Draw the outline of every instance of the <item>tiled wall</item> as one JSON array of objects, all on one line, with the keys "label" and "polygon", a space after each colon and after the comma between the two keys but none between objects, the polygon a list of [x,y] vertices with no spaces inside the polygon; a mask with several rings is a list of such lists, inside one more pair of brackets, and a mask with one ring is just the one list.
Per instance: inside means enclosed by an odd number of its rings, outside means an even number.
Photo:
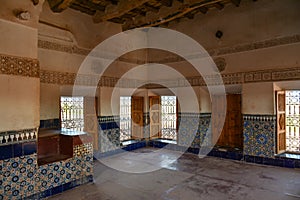
[{"label": "tiled wall", "polygon": [[120,119],[119,116],[100,116],[102,117],[98,117],[99,127],[99,142],[98,140],[99,148],[100,152],[105,152],[115,150],[120,148],[120,134],[119,123]]},{"label": "tiled wall", "polygon": [[210,140],[205,138],[209,130],[211,115],[210,113],[180,113],[178,114],[179,120],[178,143],[178,144],[182,146],[186,146],[195,148],[199,148],[201,146],[207,146],[210,144]]},{"label": "tiled wall", "polygon": [[60,119],[47,119],[45,120],[40,120],[40,126],[41,130],[43,128],[48,128],[59,129],[61,128]]},{"label": "tiled wall", "polygon": [[[0,135],[0,144],[1,152],[7,152],[7,156],[5,153],[1,153],[0,158],[2,157],[4,160],[6,156],[11,157],[10,153],[14,153],[8,150],[12,149],[11,148],[15,149],[16,148],[17,150],[19,145],[20,147],[20,143],[31,142],[36,142],[37,134],[37,128],[33,129],[28,129],[16,131],[11,131],[1,132]],[[3,149],[7,149],[7,151],[5,150]]]},{"label": "tiled wall", "polygon": [[[264,157],[274,157],[275,149],[275,133],[276,117],[272,115],[244,115],[243,119],[243,127],[244,145],[243,154],[248,155]],[[180,123],[178,135],[178,145],[195,148],[199,148],[203,146],[210,146],[211,139],[209,134],[208,138],[205,138],[208,133],[211,133],[210,130],[211,113],[179,113],[178,115]],[[105,152],[117,149],[120,147],[118,121],[120,117],[108,116],[99,117],[100,132],[101,130],[99,145],[101,152]],[[149,126],[146,126],[148,121],[144,120],[144,134],[145,138],[149,138]],[[148,113],[144,113],[144,119],[149,118]]]},{"label": "tiled wall", "polygon": [[[26,134],[22,140],[5,142],[0,145],[1,158],[0,159],[0,199],[17,199],[30,197],[32,199],[38,199],[55,194],[87,182],[92,181],[92,177],[93,169],[92,165],[93,151],[92,143],[82,144],[74,147],[74,157],[66,160],[45,165],[39,166],[37,164],[37,143],[36,138],[34,139],[30,137],[25,138]],[[27,132],[30,130],[26,130],[22,131],[16,131],[15,135],[20,132]],[[6,135],[13,133],[9,131]],[[5,137],[5,133],[1,134]]]},{"label": "tiled wall", "polygon": [[243,128],[244,144],[244,155],[258,156],[263,157],[274,157],[275,151],[275,145],[276,123],[276,116],[270,115],[245,115],[243,116],[244,124]]}]

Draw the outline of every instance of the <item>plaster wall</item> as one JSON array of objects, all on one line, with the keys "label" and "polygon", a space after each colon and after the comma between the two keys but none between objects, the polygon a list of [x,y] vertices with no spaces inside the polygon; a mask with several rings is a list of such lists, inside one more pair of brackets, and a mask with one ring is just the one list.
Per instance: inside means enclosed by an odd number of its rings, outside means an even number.
[{"label": "plaster wall", "polygon": [[16,76],[4,75],[0,75],[0,95],[1,93],[0,108],[1,112],[0,119],[0,132],[5,131],[16,130],[29,129],[34,128],[39,126],[39,113],[40,103],[39,98],[40,86],[38,78],[31,78]]},{"label": "plaster wall", "polygon": [[[209,10],[206,14],[198,13],[193,20],[184,20],[180,23],[170,25],[171,28],[184,33],[192,37],[207,49],[212,49],[240,44],[247,43],[293,34],[300,33],[300,21],[298,20],[300,16],[299,10],[300,6],[300,2],[296,0],[261,0],[256,2],[250,1],[241,1],[240,7],[237,7],[232,4],[227,5],[221,10],[213,9],[215,10]],[[217,30],[221,30],[224,36],[220,39],[216,38],[215,34]]]},{"label": "plaster wall", "polygon": [[273,83],[269,82],[270,83],[253,83],[245,84],[243,85],[242,94],[242,113],[245,114],[268,115],[273,115],[275,114],[274,107],[274,100]]},{"label": "plaster wall", "polygon": [[59,118],[60,100],[60,87],[59,85],[51,84],[45,84],[41,83],[40,92],[40,120],[52,119],[56,119]]},{"label": "plaster wall", "polygon": [[1,33],[0,42],[1,46],[0,51],[0,53],[8,55],[9,55],[32,58],[37,58],[37,29],[33,28],[20,24],[5,20],[1,19],[0,20],[0,35]]}]

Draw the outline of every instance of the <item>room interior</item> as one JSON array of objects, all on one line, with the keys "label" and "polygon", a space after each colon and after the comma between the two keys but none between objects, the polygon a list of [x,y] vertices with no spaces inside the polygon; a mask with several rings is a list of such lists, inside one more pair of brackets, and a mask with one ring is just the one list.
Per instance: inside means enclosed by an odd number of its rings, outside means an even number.
[{"label": "room interior", "polygon": [[[300,156],[300,20],[300,1],[292,0],[92,0],[3,0],[0,9],[0,91],[1,95],[0,104],[0,199],[41,199],[61,193],[74,188],[83,188],[101,178],[101,172],[105,167],[98,164],[103,160],[112,163],[112,157],[132,152],[147,154],[155,161],[153,151],[157,149],[159,156],[178,156],[178,162],[192,156],[217,158],[193,162],[198,167],[206,166],[237,165],[236,161],[254,166],[253,173],[257,170],[273,170],[279,174],[290,173],[299,178]],[[300,183],[296,181],[295,188],[288,198],[300,198]],[[172,199],[185,199],[173,194]],[[202,51],[192,48],[194,44]],[[144,196],[140,194],[135,199],[140,199]],[[171,170],[172,163],[166,167]]]}]

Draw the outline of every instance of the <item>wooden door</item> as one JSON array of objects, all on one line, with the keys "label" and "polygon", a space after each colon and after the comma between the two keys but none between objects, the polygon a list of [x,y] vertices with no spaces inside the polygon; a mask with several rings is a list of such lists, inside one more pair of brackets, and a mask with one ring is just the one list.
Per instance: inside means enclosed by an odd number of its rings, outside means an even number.
[{"label": "wooden door", "polygon": [[[226,101],[224,101],[225,98],[222,96],[217,96],[213,97],[213,104],[212,108],[214,112],[212,119],[213,140],[217,146],[237,148],[243,149],[242,117],[241,110],[241,94],[226,94]],[[220,123],[222,118],[225,119],[223,127]],[[225,107],[227,112],[225,112]],[[226,113],[226,116],[223,114]]]},{"label": "wooden door", "polygon": [[285,152],[286,148],[286,132],[285,113],[285,104],[286,106],[285,97],[285,91],[277,91],[276,94],[276,98],[277,124],[277,154],[279,154]]},{"label": "wooden door", "polygon": [[160,97],[158,96],[151,96],[149,97],[150,115],[150,138],[159,138],[161,135],[161,131],[160,133],[161,128],[160,121],[161,115],[160,110],[161,112],[160,103]]},{"label": "wooden door", "polygon": [[131,134],[133,139],[142,139],[143,137],[143,113],[144,99],[143,97],[133,96],[132,95],[131,102],[131,109],[132,127]]},{"label": "wooden door", "polygon": [[93,146],[95,150],[98,150],[98,129],[97,110],[97,98],[95,97],[84,97],[84,131],[85,131],[91,134],[93,138]]}]

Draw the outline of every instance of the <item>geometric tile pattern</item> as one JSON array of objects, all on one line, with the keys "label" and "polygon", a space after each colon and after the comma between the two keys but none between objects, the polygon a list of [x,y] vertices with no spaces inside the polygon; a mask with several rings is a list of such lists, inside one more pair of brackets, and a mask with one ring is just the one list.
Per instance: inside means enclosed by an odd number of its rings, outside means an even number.
[{"label": "geometric tile pattern", "polygon": [[9,199],[17,199],[18,197],[22,197],[29,196],[35,193],[35,183],[37,176],[36,172],[37,166],[37,155],[33,153],[32,155],[24,156],[3,160],[0,161],[1,174],[2,180],[0,180],[0,198]]},{"label": "geometric tile pattern", "polygon": [[[209,126],[210,126],[211,118],[211,113],[206,113],[208,114],[201,114],[200,116],[199,127],[194,141],[193,142],[191,147],[193,147],[210,146],[211,144],[211,138],[208,136],[211,136]],[[208,138],[205,137],[207,136]]]},{"label": "geometric tile pattern", "polygon": [[0,199],[17,199],[27,197],[68,183],[88,177],[93,176],[93,148],[91,143],[84,144],[74,147],[74,157],[69,159],[40,166],[37,165],[37,154],[35,153],[30,155],[17,157],[4,160],[0,160]]},{"label": "geometric tile pattern", "polygon": [[11,56],[0,54],[0,74],[16,75],[20,76],[33,77],[40,77],[40,73],[39,62],[37,59],[27,58],[12,56]]},{"label": "geometric tile pattern", "polygon": [[211,118],[211,113],[179,113],[178,116],[180,121],[180,125],[178,133],[178,144],[181,146],[186,146],[194,148],[198,148],[202,146],[208,146],[212,143],[210,142],[210,138],[205,138],[209,132],[207,132],[211,130],[209,129]]},{"label": "geometric tile pattern", "polygon": [[[99,77],[94,75],[85,75],[73,73],[65,72],[61,72],[45,70],[41,70],[40,75],[40,81],[43,83],[65,85],[73,85],[76,78],[76,84],[81,85],[102,86],[111,87],[130,88],[134,88],[138,87],[147,83],[147,82],[141,80],[129,79],[121,79],[114,77],[108,77],[102,76],[99,81]],[[229,73],[221,75],[223,82],[223,84],[227,85],[234,84],[238,84],[260,82],[270,82],[288,80],[300,80],[300,71],[299,66],[295,68],[285,69],[272,69],[255,71],[243,72]],[[194,77],[187,77],[183,79],[178,79],[162,80],[158,81],[158,84],[167,86],[171,88],[176,87],[202,86],[206,85],[215,85],[220,83],[216,81],[218,77],[212,76],[205,76],[206,83],[203,78],[199,76]]]},{"label": "geometric tile pattern", "polygon": [[119,125],[120,117],[118,116],[100,116],[102,117],[98,117],[99,127],[99,135],[98,139],[99,139],[98,143],[100,152],[106,152],[118,149],[120,148],[120,130]]},{"label": "geometric tile pattern", "polygon": [[244,154],[247,155],[257,156],[264,157],[274,157],[275,151],[275,135],[276,117],[272,115],[244,115],[244,125],[243,129],[244,143]]},{"label": "geometric tile pattern", "polygon": [[[200,115],[199,113],[179,113],[178,116],[178,122],[179,126],[178,133],[178,143],[180,146],[184,146],[189,147],[191,144],[195,146],[200,145],[200,137],[198,129],[199,129]],[[194,141],[195,137],[196,139],[196,141]]]}]

